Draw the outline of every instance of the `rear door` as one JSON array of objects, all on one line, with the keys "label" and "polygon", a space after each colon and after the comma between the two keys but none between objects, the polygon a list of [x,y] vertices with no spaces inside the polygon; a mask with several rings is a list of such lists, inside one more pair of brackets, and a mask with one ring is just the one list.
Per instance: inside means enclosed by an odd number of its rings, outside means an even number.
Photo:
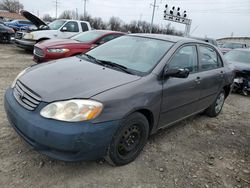
[{"label": "rear door", "polygon": [[199,110],[204,109],[206,108],[213,103],[219,91],[220,91],[223,84],[224,78],[224,73],[223,64],[220,56],[216,49],[211,46],[205,45],[199,45],[199,49],[200,73],[199,77],[200,79],[200,88],[201,92],[200,95]]},{"label": "rear door", "polygon": [[167,66],[168,69],[177,68],[188,68],[190,72],[189,76],[186,78],[175,78],[171,77],[167,78],[163,81],[163,86],[162,101],[160,118],[159,125],[160,127],[164,127],[176,121],[186,117],[196,112],[198,105],[200,93],[199,84],[199,78],[197,81],[198,73],[198,57],[197,48],[195,44],[193,44],[183,46],[175,53],[170,61]]}]

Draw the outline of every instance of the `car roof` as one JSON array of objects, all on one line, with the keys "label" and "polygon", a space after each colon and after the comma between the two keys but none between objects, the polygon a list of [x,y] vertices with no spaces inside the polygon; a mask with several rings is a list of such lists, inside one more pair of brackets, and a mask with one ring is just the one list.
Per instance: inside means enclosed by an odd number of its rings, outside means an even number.
[{"label": "car roof", "polygon": [[130,34],[128,35],[134,36],[145,37],[154,39],[158,39],[168,41],[175,43],[180,42],[194,42],[206,44],[209,44],[202,41],[195,39],[184,37],[171,35],[159,34],[143,34],[139,33],[137,34]]}]

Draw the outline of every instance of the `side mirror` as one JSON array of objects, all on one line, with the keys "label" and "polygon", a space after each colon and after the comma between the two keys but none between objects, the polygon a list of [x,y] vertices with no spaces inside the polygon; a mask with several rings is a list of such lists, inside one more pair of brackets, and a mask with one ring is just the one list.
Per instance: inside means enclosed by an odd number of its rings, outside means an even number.
[{"label": "side mirror", "polygon": [[62,32],[66,32],[67,31],[67,27],[63,27],[61,30]]},{"label": "side mirror", "polygon": [[164,72],[164,77],[170,77],[183,78],[187,78],[189,75],[189,69],[185,69],[187,68],[183,69],[166,69]]}]

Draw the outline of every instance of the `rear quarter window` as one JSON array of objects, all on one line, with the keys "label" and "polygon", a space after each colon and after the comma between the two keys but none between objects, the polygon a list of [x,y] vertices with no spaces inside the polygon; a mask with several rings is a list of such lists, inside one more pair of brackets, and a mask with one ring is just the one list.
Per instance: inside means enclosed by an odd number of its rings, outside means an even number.
[{"label": "rear quarter window", "polygon": [[81,22],[82,31],[85,32],[83,31],[88,31],[89,29],[87,24],[83,22]]}]

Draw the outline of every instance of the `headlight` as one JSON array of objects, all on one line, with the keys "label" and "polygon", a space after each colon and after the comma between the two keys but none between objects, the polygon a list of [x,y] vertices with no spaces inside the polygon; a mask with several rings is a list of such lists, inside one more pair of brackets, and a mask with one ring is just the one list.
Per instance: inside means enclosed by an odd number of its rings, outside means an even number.
[{"label": "headlight", "polygon": [[67,101],[55,102],[48,105],[41,110],[40,115],[46,118],[70,122],[76,122],[88,120],[93,119],[99,115],[101,113],[103,106],[100,102],[95,101],[91,100],[69,100]]},{"label": "headlight", "polygon": [[34,35],[30,33],[26,33],[23,38],[25,39],[32,40],[34,37]]},{"label": "headlight", "polygon": [[14,87],[18,79],[31,67],[29,67],[25,69],[19,73],[12,83],[11,88],[15,88]]},{"label": "headlight", "polygon": [[69,51],[69,49],[63,49],[57,48],[59,49],[56,48],[54,49],[48,49],[46,50],[50,53],[65,53]]}]

